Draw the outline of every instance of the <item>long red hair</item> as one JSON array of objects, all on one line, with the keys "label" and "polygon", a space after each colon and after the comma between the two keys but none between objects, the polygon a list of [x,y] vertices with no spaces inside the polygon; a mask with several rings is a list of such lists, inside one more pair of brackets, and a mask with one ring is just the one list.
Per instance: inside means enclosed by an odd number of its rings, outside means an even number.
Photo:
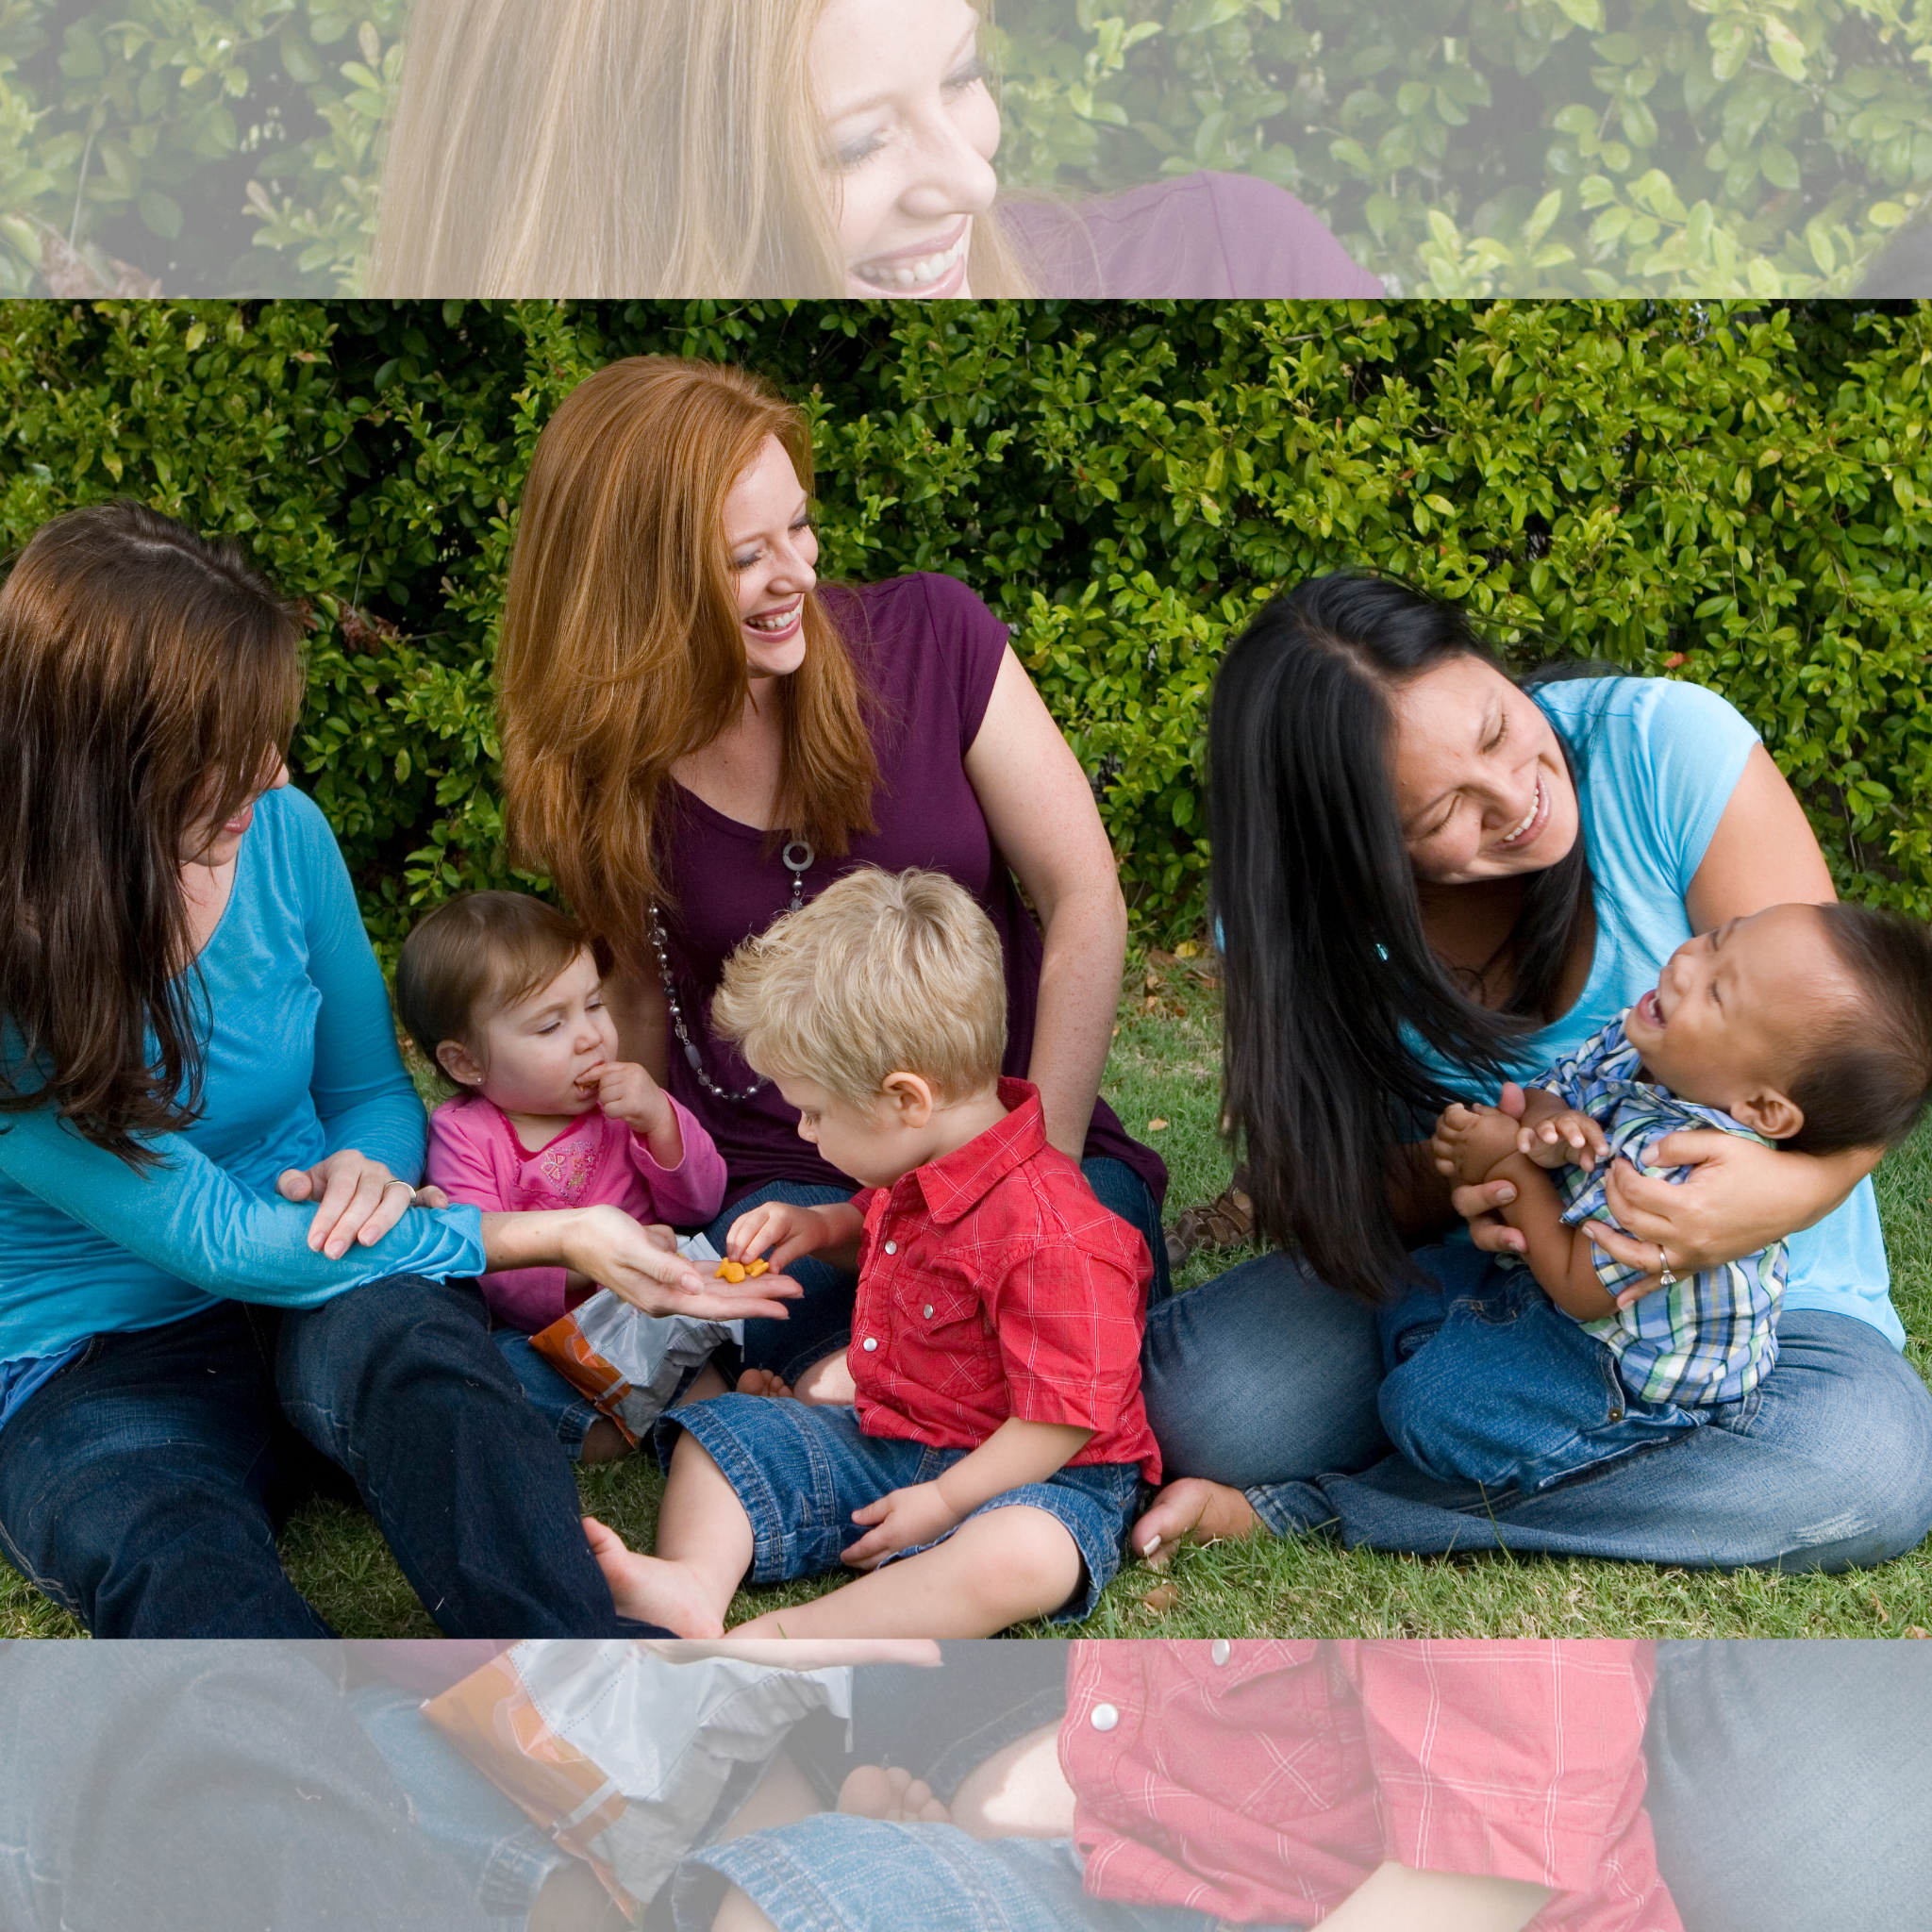
[{"label": "long red hair", "polygon": [[[781,441],[809,494],[814,475],[806,416],[759,376],[735,368],[673,358],[633,358],[608,365],[575,389],[541,434],[523,498],[497,660],[508,835],[517,857],[550,873],[579,917],[634,968],[643,966],[645,907],[667,898],[659,839],[672,765],[713,741],[742,713],[749,680],[723,523],[725,498],[770,437]],[[800,836],[827,856],[845,853],[853,834],[871,831],[878,768],[868,723],[868,698],[845,641],[815,591],[804,599],[805,661],[778,685],[784,749],[771,842]]]}]

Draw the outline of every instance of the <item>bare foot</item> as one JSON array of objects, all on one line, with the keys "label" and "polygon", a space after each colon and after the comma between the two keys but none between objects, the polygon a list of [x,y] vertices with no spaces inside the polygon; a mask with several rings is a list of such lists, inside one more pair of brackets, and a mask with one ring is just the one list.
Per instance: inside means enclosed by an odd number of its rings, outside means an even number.
[{"label": "bare foot", "polygon": [[618,1615],[657,1625],[679,1637],[716,1638],[724,1634],[722,1618],[699,1582],[683,1564],[633,1553],[616,1533],[591,1516],[581,1520],[591,1552],[608,1584]]},{"label": "bare foot", "polygon": [[801,1374],[792,1391],[798,1400],[812,1405],[851,1407],[856,1403],[856,1386],[844,1352],[816,1361]]},{"label": "bare foot", "polygon": [[836,1807],[839,1812],[889,1822],[946,1824],[952,1822],[949,1808],[933,1794],[929,1787],[904,1769],[861,1765],[849,1774],[839,1791]]},{"label": "bare foot", "polygon": [[1129,1538],[1133,1550],[1154,1568],[1162,1569],[1177,1544],[1189,1535],[1203,1542],[1240,1539],[1257,1533],[1263,1526],[1242,1491],[1198,1478],[1184,1478],[1164,1486],[1146,1513],[1135,1524]]},{"label": "bare foot", "polygon": [[793,1398],[794,1391],[774,1372],[758,1369],[745,1369],[738,1379],[736,1393],[747,1395],[779,1398]]}]

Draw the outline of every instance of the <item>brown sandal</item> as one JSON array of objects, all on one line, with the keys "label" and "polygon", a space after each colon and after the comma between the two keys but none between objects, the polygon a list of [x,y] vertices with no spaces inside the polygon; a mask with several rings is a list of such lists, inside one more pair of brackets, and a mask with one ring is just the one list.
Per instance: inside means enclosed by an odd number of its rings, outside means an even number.
[{"label": "brown sandal", "polygon": [[1183,1211],[1166,1236],[1170,1269],[1179,1269],[1196,1249],[1225,1250],[1246,1245],[1254,1240],[1256,1228],[1252,1199],[1238,1184],[1246,1178],[1243,1170],[1236,1169],[1230,1187],[1213,1201]]}]

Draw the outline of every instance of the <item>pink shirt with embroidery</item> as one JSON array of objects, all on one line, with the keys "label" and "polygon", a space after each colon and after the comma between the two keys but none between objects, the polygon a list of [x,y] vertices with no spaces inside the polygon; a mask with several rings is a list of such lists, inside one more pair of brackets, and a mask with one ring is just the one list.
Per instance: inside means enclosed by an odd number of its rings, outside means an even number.
[{"label": "pink shirt with embroidery", "polygon": [[[675,1170],[660,1167],[641,1136],[593,1108],[536,1152],[525,1150],[503,1111],[478,1093],[463,1093],[436,1108],[430,1120],[425,1178],[457,1201],[490,1211],[528,1211],[615,1204],[640,1221],[691,1228],[709,1222],[722,1207],[726,1179],[724,1161],[707,1132],[682,1105],[671,1099],[681,1135],[685,1158]],[[485,1298],[498,1322],[531,1334],[546,1326],[567,1312],[564,1269],[554,1267],[494,1272],[479,1277]]]}]

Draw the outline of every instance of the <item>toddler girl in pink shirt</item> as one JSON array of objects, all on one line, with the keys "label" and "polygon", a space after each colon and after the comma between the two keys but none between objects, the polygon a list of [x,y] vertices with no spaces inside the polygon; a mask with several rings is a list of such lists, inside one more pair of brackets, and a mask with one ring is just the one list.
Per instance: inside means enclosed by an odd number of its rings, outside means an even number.
[{"label": "toddler girl in pink shirt", "polygon": [[[422,1051],[460,1091],[433,1111],[425,1176],[455,1201],[502,1212],[615,1204],[644,1223],[691,1226],[709,1222],[723,1203],[725,1163],[704,1128],[639,1065],[618,1059],[616,1028],[603,1002],[597,958],[582,928],[556,909],[521,892],[487,891],[458,896],[419,923],[403,946],[396,975],[397,1008]],[[596,1289],[589,1278],[549,1266],[483,1274],[480,1287],[497,1323],[529,1334],[544,1329]]]}]

